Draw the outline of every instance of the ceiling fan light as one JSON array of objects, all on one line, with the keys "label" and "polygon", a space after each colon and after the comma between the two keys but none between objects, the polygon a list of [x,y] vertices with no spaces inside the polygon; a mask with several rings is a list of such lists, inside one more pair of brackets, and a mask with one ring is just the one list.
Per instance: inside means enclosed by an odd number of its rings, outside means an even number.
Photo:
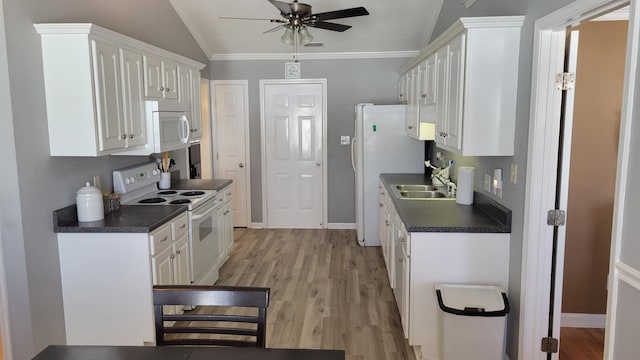
[{"label": "ceiling fan light", "polygon": [[299,31],[300,44],[303,46],[309,43],[313,40],[313,36],[310,33],[307,28],[303,26],[299,30]]},{"label": "ceiling fan light", "polygon": [[284,34],[281,37],[281,42],[288,45],[292,45],[294,41],[294,34],[293,30],[289,27],[288,26],[285,30]]}]

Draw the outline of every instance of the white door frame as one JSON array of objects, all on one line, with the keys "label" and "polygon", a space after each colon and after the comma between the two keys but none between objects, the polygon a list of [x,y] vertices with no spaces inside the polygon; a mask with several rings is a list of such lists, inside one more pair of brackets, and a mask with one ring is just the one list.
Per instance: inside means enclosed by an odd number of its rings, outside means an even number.
[{"label": "white door frame", "polygon": [[327,170],[328,166],[327,159],[327,79],[289,79],[285,80],[279,79],[272,80],[260,80],[260,103],[261,147],[262,175],[262,222],[264,227],[268,224],[267,201],[266,202],[267,186],[266,157],[266,143],[264,103],[264,93],[265,85],[305,84],[318,84],[322,85],[323,112],[322,125],[322,164],[322,186],[323,196],[322,198],[323,228],[328,228],[328,211],[327,206],[328,202],[327,185]]},{"label": "white door frame", "polygon": [[[535,21],[533,56],[530,119],[527,164],[521,284],[519,330],[518,359],[546,359],[546,355],[540,351],[540,339],[547,336],[548,326],[549,297],[551,284],[551,258],[553,235],[553,227],[546,225],[546,212],[555,208],[561,101],[561,94],[555,87],[555,74],[562,72],[565,53],[565,40],[566,28],[606,11],[624,4],[627,0],[577,0]],[[622,116],[613,232],[612,257],[619,247],[624,193],[626,163],[625,152],[628,158],[632,102],[629,101],[635,80],[635,62],[637,58],[638,40],[638,26],[634,20],[635,9],[630,16]],[[607,344],[610,335],[607,330]],[[561,296],[561,292],[556,292],[556,296]],[[630,71],[629,64],[634,66]]]},{"label": "white door frame", "polygon": [[[210,91],[211,115],[213,122],[211,134],[211,138],[214,145],[212,158],[217,160],[216,155],[218,151],[215,134],[216,122],[215,115],[216,111],[215,104],[215,85],[241,85],[245,89],[244,110],[245,115],[244,119],[245,135],[244,133],[245,141],[245,189],[243,189],[246,194],[246,220],[247,228],[253,227],[251,219],[251,168],[250,137],[250,121],[248,91],[248,80],[211,80],[210,87]],[[214,179],[217,172],[217,162],[216,164],[214,174]]]}]

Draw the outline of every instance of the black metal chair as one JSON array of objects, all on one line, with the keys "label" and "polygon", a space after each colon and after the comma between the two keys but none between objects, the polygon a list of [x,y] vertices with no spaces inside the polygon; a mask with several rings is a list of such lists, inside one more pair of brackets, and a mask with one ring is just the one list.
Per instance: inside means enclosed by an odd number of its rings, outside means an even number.
[{"label": "black metal chair", "polygon": [[[156,346],[177,345],[205,345],[226,346],[265,347],[266,323],[266,312],[269,301],[270,288],[248,287],[175,285],[177,286],[153,286],[153,295],[155,319]],[[171,305],[188,306],[197,306],[201,307],[194,310],[186,311],[182,314],[170,314]],[[257,315],[229,314],[230,310],[237,308],[252,308],[257,309]]]}]

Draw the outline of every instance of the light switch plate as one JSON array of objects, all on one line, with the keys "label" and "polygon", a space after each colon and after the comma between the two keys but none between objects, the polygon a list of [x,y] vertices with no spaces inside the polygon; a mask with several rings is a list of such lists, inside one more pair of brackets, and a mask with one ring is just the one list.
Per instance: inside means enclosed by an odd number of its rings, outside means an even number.
[{"label": "light switch plate", "polygon": [[491,192],[491,187],[492,179],[491,175],[487,174],[485,174],[484,183],[484,187],[485,191],[490,192]]},{"label": "light switch plate", "polygon": [[340,139],[340,144],[343,145],[349,145],[350,143],[350,137],[348,136],[341,136]]}]

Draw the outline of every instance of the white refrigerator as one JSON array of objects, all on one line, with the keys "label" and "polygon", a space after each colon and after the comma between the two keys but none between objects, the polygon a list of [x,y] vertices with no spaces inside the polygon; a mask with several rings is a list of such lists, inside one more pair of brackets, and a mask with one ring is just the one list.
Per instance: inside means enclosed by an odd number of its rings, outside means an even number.
[{"label": "white refrigerator", "polygon": [[424,173],[424,142],[409,137],[406,132],[406,105],[390,105],[356,104],[355,109],[355,129],[351,147],[352,164],[355,174],[356,226],[358,243],[362,246],[381,246],[378,236],[379,186],[380,173]]}]

